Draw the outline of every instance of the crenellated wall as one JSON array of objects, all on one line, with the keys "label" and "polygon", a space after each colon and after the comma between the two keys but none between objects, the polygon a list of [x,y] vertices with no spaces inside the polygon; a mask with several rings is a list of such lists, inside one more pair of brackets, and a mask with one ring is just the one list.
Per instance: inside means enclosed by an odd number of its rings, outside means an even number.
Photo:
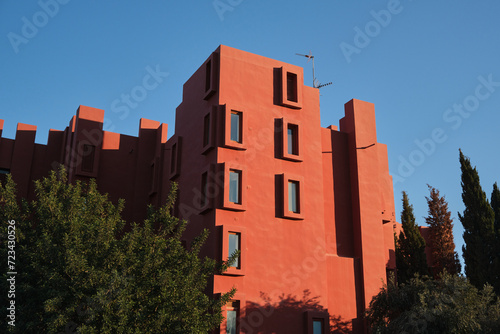
[{"label": "crenellated wall", "polygon": [[18,186],[18,196],[32,199],[34,195],[33,181],[48,175],[51,170],[57,170],[60,164],[64,165],[68,171],[69,182],[87,181],[91,178],[95,178],[101,191],[109,194],[110,198],[116,202],[120,197],[126,200],[124,215],[129,221],[139,221],[144,219],[148,203],[158,205],[169,189],[168,183],[162,187],[163,174],[161,169],[164,164],[167,135],[167,125],[141,118],[138,137],[129,136],[102,130],[104,110],[84,106],[80,106],[64,131],[50,129],[47,144],[35,144],[36,126],[23,124],[18,124],[15,140],[0,137],[0,169],[11,173]]}]

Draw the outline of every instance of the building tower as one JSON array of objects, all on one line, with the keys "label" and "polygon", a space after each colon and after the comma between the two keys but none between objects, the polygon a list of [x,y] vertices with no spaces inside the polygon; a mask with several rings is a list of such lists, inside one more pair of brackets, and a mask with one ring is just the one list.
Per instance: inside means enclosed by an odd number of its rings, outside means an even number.
[{"label": "building tower", "polygon": [[223,261],[236,249],[242,251],[239,260],[226,274],[214,276],[213,294],[223,293],[235,286],[239,292],[226,311],[229,324],[223,324],[220,331],[225,333],[227,326],[248,332],[325,333],[331,319],[332,325],[352,327],[355,332],[363,332],[362,314],[373,296],[379,292],[388,272],[395,269],[393,229],[395,221],[392,179],[388,172],[386,146],[377,142],[373,104],[353,99],[345,105],[345,117],[340,120],[340,132],[336,127],[320,128],[319,89],[304,86],[302,68],[221,45],[184,85],[183,101],[177,109],[175,135],[166,143],[172,154],[170,159],[172,180],[179,183],[178,215],[190,221],[188,238],[198,234],[202,228],[210,229],[212,238],[205,248],[206,255]]}]

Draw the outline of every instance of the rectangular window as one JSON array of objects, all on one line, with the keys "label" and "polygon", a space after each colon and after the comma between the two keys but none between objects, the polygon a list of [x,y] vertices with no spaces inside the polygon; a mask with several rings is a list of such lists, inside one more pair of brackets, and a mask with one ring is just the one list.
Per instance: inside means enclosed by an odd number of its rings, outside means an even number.
[{"label": "rectangular window", "polygon": [[322,319],[314,319],[313,322],[313,334],[323,334],[323,323]]},{"label": "rectangular window", "polygon": [[208,113],[204,118],[203,138],[203,147],[206,147],[210,142],[210,113]]},{"label": "rectangular window", "polygon": [[239,311],[240,306],[239,305],[239,301],[230,301],[227,305],[226,307],[227,311],[227,315],[226,319],[227,319],[226,333],[229,334],[236,334],[237,332],[238,323]]},{"label": "rectangular window", "polygon": [[205,88],[205,92],[207,92],[211,87],[211,78],[212,62],[210,59],[206,64],[206,77]]},{"label": "rectangular window", "polygon": [[236,204],[241,204],[241,171],[235,170],[230,170],[229,175],[229,201]]},{"label": "rectangular window", "polygon": [[300,212],[299,203],[299,182],[295,181],[288,181],[288,210],[294,213],[298,213]]},{"label": "rectangular window", "polygon": [[[240,233],[233,232],[229,232],[228,239],[228,244],[229,242],[228,249],[228,256],[231,256],[235,251],[239,251],[240,249]],[[240,256],[238,256],[238,257],[232,265],[231,267],[236,267],[238,270],[240,267]]]},{"label": "rectangular window", "polygon": [[205,206],[207,203],[207,197],[208,179],[208,173],[206,172],[202,174],[201,187],[201,207]]},{"label": "rectangular window", "polygon": [[224,147],[237,150],[246,150],[246,144],[245,140],[246,134],[244,128],[244,122],[246,122],[244,117],[245,111],[237,106],[232,106],[228,104],[225,104],[222,109],[223,115],[223,132],[224,130],[223,143]]},{"label": "rectangular window", "polygon": [[299,154],[298,147],[298,126],[293,124],[288,124],[287,133],[288,154],[294,155],[298,155]]},{"label": "rectangular window", "polygon": [[241,276],[245,276],[246,267],[246,253],[247,249],[246,240],[246,227],[223,225],[220,228],[220,247],[222,251],[220,255],[219,261],[226,261],[238,250],[239,254],[233,263],[227,269],[222,275]]},{"label": "rectangular window", "polygon": [[230,139],[235,142],[240,143],[242,142],[241,131],[242,124],[241,119],[242,121],[242,116],[241,112],[233,111],[231,111],[231,130]]},{"label": "rectangular window", "polygon": [[287,100],[294,102],[298,102],[297,87],[297,74],[293,73],[287,72]]},{"label": "rectangular window", "polygon": [[93,172],[94,159],[95,155],[95,146],[86,144],[83,145],[83,149],[82,156],[83,154],[82,161],[82,165],[81,170],[84,172],[89,172],[89,173]]}]

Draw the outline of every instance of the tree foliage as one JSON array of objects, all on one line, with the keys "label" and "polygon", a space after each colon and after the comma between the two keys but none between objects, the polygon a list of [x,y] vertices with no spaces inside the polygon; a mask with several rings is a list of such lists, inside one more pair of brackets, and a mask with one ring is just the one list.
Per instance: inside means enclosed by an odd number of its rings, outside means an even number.
[{"label": "tree foliage", "polygon": [[407,194],[403,190],[403,209],[401,215],[402,230],[396,240],[396,254],[397,276],[399,282],[404,282],[412,278],[415,274],[424,275],[428,275],[428,268],[425,250],[425,241],[420,232],[415,220],[413,212],[413,206],[409,204],[409,200]]},{"label": "tree foliage", "polygon": [[494,244],[494,251],[492,263],[493,271],[496,274],[492,283],[498,296],[500,296],[500,191],[496,182],[493,186],[493,189],[491,197],[491,205],[494,212],[494,231],[495,237]]},{"label": "tree foliage", "polygon": [[426,218],[426,222],[429,226],[430,244],[432,252],[432,256],[433,262],[431,266],[434,278],[437,278],[440,273],[444,270],[451,274],[457,274],[461,272],[461,267],[458,255],[455,251],[455,247],[453,233],[453,227],[451,213],[448,209],[448,204],[444,197],[440,196],[439,191],[429,185],[430,196],[426,198],[428,205],[428,215]]},{"label": "tree foliage", "polygon": [[495,284],[496,274],[492,265],[494,254],[495,241],[494,224],[494,212],[484,192],[481,187],[477,170],[471,166],[470,158],[464,156],[461,150],[460,151],[462,198],[465,208],[463,214],[458,213],[461,222],[464,228],[464,232],[463,236],[465,244],[463,247],[463,256],[465,264],[465,272],[471,283],[478,288],[482,288],[485,283]]},{"label": "tree foliage", "polygon": [[[170,210],[175,200],[176,185],[166,205],[156,210],[150,208],[147,219],[141,224],[132,224],[130,232],[124,232],[125,223],[120,216],[124,204],[121,200],[116,206],[108,200],[107,196],[99,193],[95,182],[68,184],[65,173],[63,169],[58,173],[52,172],[49,177],[35,182],[36,198],[32,203],[24,203],[21,210],[15,199],[15,186],[10,176],[5,186],[0,187],[0,212],[2,235],[6,232],[6,221],[14,218],[16,222],[16,267],[17,271],[16,302],[17,318],[15,330],[20,333],[56,333],[67,332],[90,333],[195,333],[206,332],[218,326],[222,320],[221,306],[230,299],[234,291],[223,294],[219,300],[210,299],[204,291],[212,274],[226,270],[229,262],[220,263],[208,258],[200,259],[198,254],[208,235],[206,230],[192,242],[189,251],[182,245],[181,238],[187,223],[170,215]],[[1,284],[2,294],[6,295],[6,280],[3,276]],[[2,268],[6,267],[5,256],[1,256]],[[2,240],[1,247],[4,255],[6,243]]]},{"label": "tree foliage", "polygon": [[398,285],[391,282],[383,287],[379,294],[373,298],[366,313],[366,317],[371,327],[373,333],[428,333],[443,334],[450,333],[465,334],[478,333],[487,334],[500,333],[500,302],[496,298],[491,286],[487,285],[483,290],[479,290],[468,282],[466,278],[445,273],[438,279],[423,279],[419,277],[412,278],[405,284]]},{"label": "tree foliage", "polygon": [[496,233],[499,233],[500,229],[500,190],[498,187],[497,183],[494,183],[491,198],[491,205],[494,212],[494,229]]}]

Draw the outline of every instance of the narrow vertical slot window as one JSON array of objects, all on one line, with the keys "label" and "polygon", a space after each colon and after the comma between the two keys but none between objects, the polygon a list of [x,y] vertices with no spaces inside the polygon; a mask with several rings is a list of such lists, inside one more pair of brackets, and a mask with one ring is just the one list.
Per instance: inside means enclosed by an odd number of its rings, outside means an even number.
[{"label": "narrow vertical slot window", "polygon": [[287,72],[287,100],[289,101],[296,102],[298,101],[297,88],[297,74]]},{"label": "narrow vertical slot window", "polygon": [[242,117],[241,112],[233,111],[231,111],[231,130],[230,139],[235,142],[240,143],[242,142],[241,129],[242,131]]},{"label": "narrow vertical slot window", "polygon": [[[229,232],[228,239],[228,256],[231,256],[235,252],[240,250],[240,233],[233,232]],[[240,261],[241,255],[236,258],[235,262],[230,266],[235,268],[240,269]]]},{"label": "narrow vertical slot window", "polygon": [[294,155],[298,155],[299,154],[298,145],[298,125],[288,124],[287,133],[287,146],[288,154]]},{"label": "narrow vertical slot window", "polygon": [[236,334],[237,332],[239,312],[239,301],[230,301],[227,305],[226,307],[227,311],[227,315],[226,320],[227,318],[226,333],[229,334]]},{"label": "narrow vertical slot window", "polygon": [[229,175],[229,201],[236,204],[241,204],[241,171],[235,170],[230,170]]},{"label": "narrow vertical slot window", "polygon": [[212,62],[210,59],[206,64],[206,77],[205,88],[205,92],[209,91],[209,90],[211,87],[211,78],[212,72],[211,74],[212,66]]},{"label": "narrow vertical slot window", "polygon": [[249,128],[247,123],[244,128],[244,123],[248,121],[244,117],[245,111],[240,108],[226,104],[224,107],[224,121],[223,128],[224,134],[223,141],[224,147],[232,149],[241,150],[246,150],[246,139],[245,128]]},{"label": "narrow vertical slot window", "polygon": [[299,183],[296,181],[288,181],[288,210],[294,213],[298,213],[300,212],[299,203]]},{"label": "narrow vertical slot window", "polygon": [[204,118],[203,140],[203,147],[206,147],[210,142],[210,114],[206,114]]}]

